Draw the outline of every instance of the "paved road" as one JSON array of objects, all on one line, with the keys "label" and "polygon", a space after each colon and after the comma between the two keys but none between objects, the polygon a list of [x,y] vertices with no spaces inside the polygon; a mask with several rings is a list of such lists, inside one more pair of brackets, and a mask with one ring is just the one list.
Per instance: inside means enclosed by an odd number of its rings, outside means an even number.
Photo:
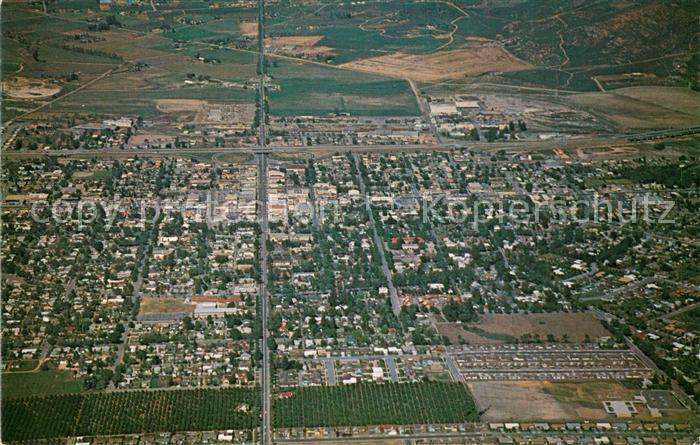
[{"label": "paved road", "polygon": [[396,366],[395,359],[393,356],[388,356],[385,358],[385,362],[387,365],[388,370],[393,383],[399,383],[399,378],[398,371]]},{"label": "paved road", "polygon": [[[274,146],[220,147],[163,149],[136,149],[64,150],[2,151],[2,156],[10,158],[41,157],[41,156],[102,157],[161,156],[182,156],[223,153],[241,153],[252,154],[262,151],[267,152],[293,153],[306,152],[340,152],[433,151],[449,150],[457,148],[467,148],[479,151],[495,152],[503,150],[514,153],[523,152],[546,151],[556,147],[568,149],[579,148],[610,147],[618,144],[627,145],[627,135],[618,134],[605,136],[591,135],[573,139],[569,139],[499,142],[449,142],[434,144],[372,145],[365,144],[353,145],[319,145],[303,147]],[[265,135],[265,128],[260,128],[258,138],[264,140]],[[260,99],[260,103],[264,102],[264,87]],[[605,157],[596,157],[601,160]],[[265,82],[261,79],[261,84]]]},{"label": "paved road", "polygon": [[317,362],[330,359],[341,362],[346,361],[354,361],[361,360],[365,361],[378,360],[385,360],[390,357],[395,358],[407,357],[431,359],[438,360],[444,357],[456,357],[474,355],[515,353],[544,355],[551,354],[564,354],[569,353],[573,354],[584,353],[600,355],[619,355],[620,353],[631,354],[632,352],[628,349],[613,350],[585,349],[552,349],[548,350],[528,349],[520,349],[499,348],[491,350],[476,350],[454,351],[439,353],[398,354],[385,355],[381,354],[367,354],[344,356],[333,356],[329,358],[300,358],[299,360],[303,362]]},{"label": "paved road", "polygon": [[259,292],[261,309],[260,313],[262,320],[262,336],[261,343],[262,357],[261,376],[262,418],[261,441],[263,445],[270,444],[270,375],[269,350],[267,345],[268,337],[268,271],[267,248],[267,239],[269,234],[267,202],[267,154],[258,154],[258,215],[261,227],[260,242],[260,261],[261,279]]},{"label": "paved road", "polygon": [[[632,431],[599,432],[577,431],[546,431],[530,432],[521,431],[517,432],[506,433],[509,435],[527,438],[572,436],[579,437],[608,437],[612,436],[649,437],[665,437],[694,438],[693,433],[681,432],[666,432]],[[394,440],[431,440],[469,438],[482,438],[480,439],[492,438],[489,442],[490,444],[492,440],[504,437],[504,433],[497,431],[486,431],[482,432],[462,432],[440,433],[426,433],[411,435],[404,434],[391,436],[389,437]],[[358,441],[363,442],[372,442],[377,441],[385,444],[388,436],[368,435],[338,438],[322,438],[284,439],[286,438],[275,439],[279,443],[333,443]]]},{"label": "paved road", "polygon": [[258,41],[259,63],[258,69],[260,77],[259,84],[259,112],[260,119],[258,137],[258,145],[255,152],[258,164],[258,182],[257,186],[258,206],[258,217],[261,229],[260,238],[260,260],[261,280],[259,292],[260,296],[260,315],[262,319],[262,331],[261,348],[262,352],[261,383],[262,412],[261,421],[261,445],[271,444],[271,404],[270,352],[268,346],[268,265],[267,239],[269,235],[268,214],[268,186],[267,182],[268,160],[268,151],[266,147],[265,82],[264,21],[264,0],[258,0]]},{"label": "paved road", "polygon": [[445,360],[449,371],[452,377],[455,382],[463,382],[463,379],[458,367],[453,357],[451,356],[445,356]]},{"label": "paved road", "polygon": [[[157,222],[160,215],[161,202],[159,198],[156,203],[154,215],[151,221],[146,243],[140,263],[137,277],[133,284],[132,301],[137,302],[140,298],[140,292],[145,276],[145,268],[149,250],[157,240],[154,239],[154,233],[156,229]],[[130,327],[128,321],[122,322],[124,329],[120,344],[119,344],[115,361],[111,369],[115,372],[117,367],[123,363],[126,345],[128,339]],[[113,389],[114,385],[110,381],[109,389]],[[129,314],[130,321],[132,318],[132,314]]]},{"label": "paved road", "polygon": [[700,301],[699,303],[695,303],[684,307],[669,313],[662,316],[661,315],[661,319],[666,320],[671,319],[700,307]]},{"label": "paved road", "polygon": [[392,275],[387,263],[382,239],[379,237],[369,199],[362,176],[360,169],[362,161],[356,153],[352,153],[357,169],[357,175],[360,191],[364,197],[366,210],[368,214],[370,225],[372,229],[374,242],[376,244],[380,259],[381,267],[387,281],[392,308],[395,316],[399,317],[401,309],[401,305],[399,300],[397,291],[393,284]]},{"label": "paved road", "polygon": [[325,366],[326,380],[328,386],[335,386],[337,383],[334,361],[332,358],[324,358],[322,360]]},{"label": "paved road", "polygon": [[627,284],[598,295],[580,298],[579,301],[582,302],[587,302],[601,300],[606,299],[610,299],[615,296],[621,293],[626,293],[634,291],[641,287],[651,283],[658,280],[656,277],[648,277],[644,279],[633,283]]},{"label": "paved road", "polygon": [[607,368],[588,368],[571,366],[573,367],[548,368],[550,367],[540,368],[510,368],[506,367],[498,368],[463,368],[462,372],[466,374],[480,373],[487,374],[510,373],[516,374],[525,373],[573,373],[602,373],[625,372],[647,372],[651,370],[645,367]]}]

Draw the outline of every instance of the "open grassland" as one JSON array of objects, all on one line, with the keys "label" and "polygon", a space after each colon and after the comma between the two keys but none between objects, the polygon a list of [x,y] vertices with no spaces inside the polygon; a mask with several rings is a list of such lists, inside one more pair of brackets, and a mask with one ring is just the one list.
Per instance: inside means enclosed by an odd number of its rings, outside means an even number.
[{"label": "open grassland", "polygon": [[[251,429],[257,427],[259,394],[255,388],[234,388],[230,389],[209,389],[119,392],[76,395],[63,395],[3,400],[2,413],[2,441],[31,440],[72,436],[112,435],[116,434],[226,429]],[[45,413],[52,413],[49,419]]]},{"label": "open grassland", "polygon": [[47,370],[46,371],[11,373],[3,373],[1,378],[2,390],[2,398],[15,398],[42,395],[51,395],[77,393],[81,391],[82,385],[81,381],[72,377],[70,372],[62,371]]},{"label": "open grassland", "polygon": [[478,414],[468,389],[459,383],[433,382],[425,383],[387,384],[383,385],[369,384],[348,385],[329,387],[306,387],[279,394],[273,405],[273,426],[278,427],[298,427],[397,424],[420,424],[453,423],[478,420]]},{"label": "open grassland", "polygon": [[624,131],[696,126],[700,124],[700,93],[683,88],[659,87],[636,87],[616,90],[612,92],[602,93],[590,93],[566,97],[568,101],[573,105],[595,114],[609,121],[620,130]]},{"label": "open grassland", "polygon": [[254,92],[247,90],[224,90],[214,87],[193,87],[191,88],[174,88],[166,90],[131,90],[127,89],[99,90],[84,90],[52,106],[49,111],[65,113],[83,113],[88,111],[103,115],[140,115],[146,118],[155,118],[160,114],[156,106],[158,99],[172,99],[183,100],[194,99],[215,100],[223,102],[242,103],[249,103],[254,101]]},{"label": "open grassland", "polygon": [[280,90],[269,92],[270,114],[283,116],[296,115],[321,115],[345,112],[355,115],[382,116],[406,116],[419,115],[420,111],[410,87],[406,81],[336,69],[312,64],[297,63],[285,60],[276,62],[270,70],[275,82],[279,84]]}]

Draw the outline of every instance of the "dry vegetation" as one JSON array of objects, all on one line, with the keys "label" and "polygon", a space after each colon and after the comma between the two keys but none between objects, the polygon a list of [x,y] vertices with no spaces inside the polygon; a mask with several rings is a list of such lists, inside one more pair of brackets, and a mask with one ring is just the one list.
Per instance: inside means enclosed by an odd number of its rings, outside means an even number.
[{"label": "dry vegetation", "polygon": [[300,36],[291,36],[269,37],[266,38],[265,41],[266,46],[280,46],[284,45],[301,46],[313,46],[324,37],[321,35],[302,35]]},{"label": "dry vegetation", "polygon": [[272,52],[296,56],[304,56],[311,57],[324,55],[329,56],[334,54],[334,49],[330,47],[321,45],[321,46],[315,45],[324,37],[321,35],[311,36],[286,36],[265,38],[265,46]]},{"label": "dry vegetation", "polygon": [[624,131],[642,129],[667,128],[691,126],[700,124],[700,94],[684,88],[660,87],[630,87],[604,93],[588,93],[571,96],[572,103],[604,117],[620,129]]},{"label": "dry vegetation", "polygon": [[186,304],[183,299],[171,298],[145,297],[141,299],[139,311],[140,314],[170,313],[189,312],[193,310],[194,305]]},{"label": "dry vegetation", "polygon": [[252,121],[255,111],[255,104],[221,104],[211,103],[205,100],[193,99],[160,99],[156,101],[156,108],[160,111],[165,113],[194,114],[194,122],[198,124],[225,125],[246,124]]},{"label": "dry vegetation", "polygon": [[448,337],[450,343],[455,345],[463,343],[472,345],[495,344],[503,343],[501,341],[484,337],[472,332],[466,331],[461,324],[446,322],[444,323],[437,323],[437,329],[440,335]]},{"label": "dry vegetation", "polygon": [[[468,384],[480,411],[488,409],[482,416],[484,421],[531,420],[557,420],[566,418],[568,414],[565,406],[560,403],[552,396],[545,393],[542,388],[543,382],[473,382]],[[537,406],[537,411],[533,410],[532,406]]]},{"label": "dry vegetation", "polygon": [[258,33],[258,26],[257,21],[242,21],[239,25],[240,32],[243,36],[251,38],[256,38]]},{"label": "dry vegetation", "polygon": [[9,79],[3,83],[3,90],[9,97],[17,99],[44,99],[49,98],[54,95],[60,93],[62,88],[49,80],[43,79],[37,79],[22,77],[17,77]]},{"label": "dry vegetation", "polygon": [[392,77],[403,78],[419,81],[435,81],[452,78],[458,78],[467,75],[477,75],[489,72],[517,71],[532,68],[530,65],[516,58],[501,47],[490,42],[468,48],[429,54],[414,54],[396,53],[347,63],[340,66],[348,69]]},{"label": "dry vegetation", "polygon": [[539,336],[542,340],[546,340],[548,335],[553,335],[558,341],[566,334],[569,340],[576,342],[584,341],[587,334],[592,340],[611,335],[592,315],[585,313],[543,313],[539,314],[486,314],[481,321],[473,326],[490,333],[507,335],[512,337],[519,338],[524,335]]},{"label": "dry vegetation", "polygon": [[[518,382],[473,382],[468,385],[477,402],[480,410],[488,409],[481,418],[488,421],[529,420],[551,421],[580,419],[597,420],[614,418],[605,412],[602,402],[606,400],[633,400],[639,391],[625,388],[622,384],[615,382],[575,382],[567,383],[540,381],[522,381]],[[537,410],[533,410],[532,406],[537,406]]]}]

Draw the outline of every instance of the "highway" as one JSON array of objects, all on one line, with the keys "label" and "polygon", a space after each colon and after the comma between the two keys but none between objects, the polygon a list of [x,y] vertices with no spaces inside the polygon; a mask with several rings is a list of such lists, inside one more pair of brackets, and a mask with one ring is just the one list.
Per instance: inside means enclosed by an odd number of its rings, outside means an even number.
[{"label": "highway", "polygon": [[[431,151],[445,151],[465,148],[477,151],[494,152],[502,150],[511,153],[523,152],[527,153],[551,150],[555,148],[568,149],[591,148],[605,148],[630,145],[626,134],[611,135],[591,135],[573,138],[541,140],[528,140],[504,142],[447,142],[432,144],[377,145],[373,144],[343,145],[285,146],[265,145],[266,129],[264,124],[265,116],[265,101],[264,76],[261,75],[259,86],[261,92],[258,106],[262,107],[261,116],[262,125],[258,128],[258,141],[262,140],[264,145],[258,144],[254,146],[183,148],[166,149],[160,148],[139,149],[135,148],[117,149],[35,150],[24,150],[20,151],[3,149],[1,155],[7,158],[28,158],[48,156],[92,158],[133,157],[186,156],[235,153],[245,154],[270,153],[308,153],[321,152],[318,154],[338,152],[384,152],[401,151],[408,152]],[[595,159],[604,159],[600,155]],[[615,157],[615,153],[611,153],[611,157]]]}]

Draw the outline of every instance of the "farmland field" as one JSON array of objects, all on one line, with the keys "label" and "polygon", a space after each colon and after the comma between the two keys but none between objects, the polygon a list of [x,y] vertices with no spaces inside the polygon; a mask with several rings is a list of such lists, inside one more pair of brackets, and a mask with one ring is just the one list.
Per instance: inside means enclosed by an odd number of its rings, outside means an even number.
[{"label": "farmland field", "polygon": [[[412,116],[420,114],[417,103],[408,83],[404,80],[393,79],[369,74],[358,73],[310,64],[293,63],[287,60],[276,62],[270,70],[275,82],[279,84],[280,90],[269,92],[270,110],[271,114],[280,116],[299,115],[324,115],[330,113],[348,112],[353,115],[380,116]],[[310,77],[319,81],[309,82]]]},{"label": "farmland field", "polygon": [[[314,59],[360,71],[426,80],[442,78],[455,78],[492,71],[496,81],[578,91],[596,91],[598,87],[594,78],[611,74],[628,76],[635,72],[643,75],[609,82],[601,79],[608,89],[632,85],[684,85],[684,79],[691,75],[685,67],[692,51],[678,53],[679,48],[689,48],[696,27],[692,20],[699,12],[693,2],[683,2],[666,7],[656,2],[643,1],[638,4],[624,3],[467,1],[438,3],[389,1],[374,3],[365,2],[334,4],[325,1],[304,3],[280,2],[270,6],[272,14],[266,28],[269,37],[302,36],[319,37],[314,43],[324,50],[311,54]],[[445,57],[451,53],[449,66],[433,67],[430,57]],[[492,48],[472,49],[475,42],[488,43]],[[406,62],[421,57],[428,57],[425,64]]]},{"label": "farmland field", "polygon": [[[196,7],[207,4],[182,5],[177,11],[162,11],[160,16],[145,14],[137,6],[98,11],[93,2],[63,2],[48,4],[50,15],[45,15],[33,5],[13,3],[3,6],[3,85],[11,101],[3,101],[5,116],[15,117],[49,99],[58,99],[55,104],[27,116],[32,119],[49,113],[55,117],[80,114],[84,118],[128,115],[152,118],[160,116],[155,106],[157,99],[213,98],[220,102],[252,103],[255,95],[249,80],[255,76],[256,55],[244,49],[251,44],[246,37],[237,33],[240,21],[255,16],[253,10],[234,8],[220,8],[214,11]],[[200,83],[187,87],[184,80],[197,78]],[[70,94],[79,87],[85,90]]]},{"label": "farmland field", "polygon": [[[2,419],[2,440],[10,441],[71,436],[120,434],[144,432],[162,432],[223,429],[250,429],[256,426],[259,399],[257,391],[251,387],[230,389],[210,389],[121,392],[79,395],[63,395],[3,400]],[[55,413],[49,422],[46,417],[47,412]]]},{"label": "farmland field", "polygon": [[383,385],[367,384],[327,387],[309,387],[292,390],[291,395],[282,393],[273,404],[273,423],[274,427],[367,425],[380,424],[419,424],[452,423],[477,420],[478,416],[475,405],[469,392],[464,385],[457,383],[430,382],[425,383],[387,384]]}]

